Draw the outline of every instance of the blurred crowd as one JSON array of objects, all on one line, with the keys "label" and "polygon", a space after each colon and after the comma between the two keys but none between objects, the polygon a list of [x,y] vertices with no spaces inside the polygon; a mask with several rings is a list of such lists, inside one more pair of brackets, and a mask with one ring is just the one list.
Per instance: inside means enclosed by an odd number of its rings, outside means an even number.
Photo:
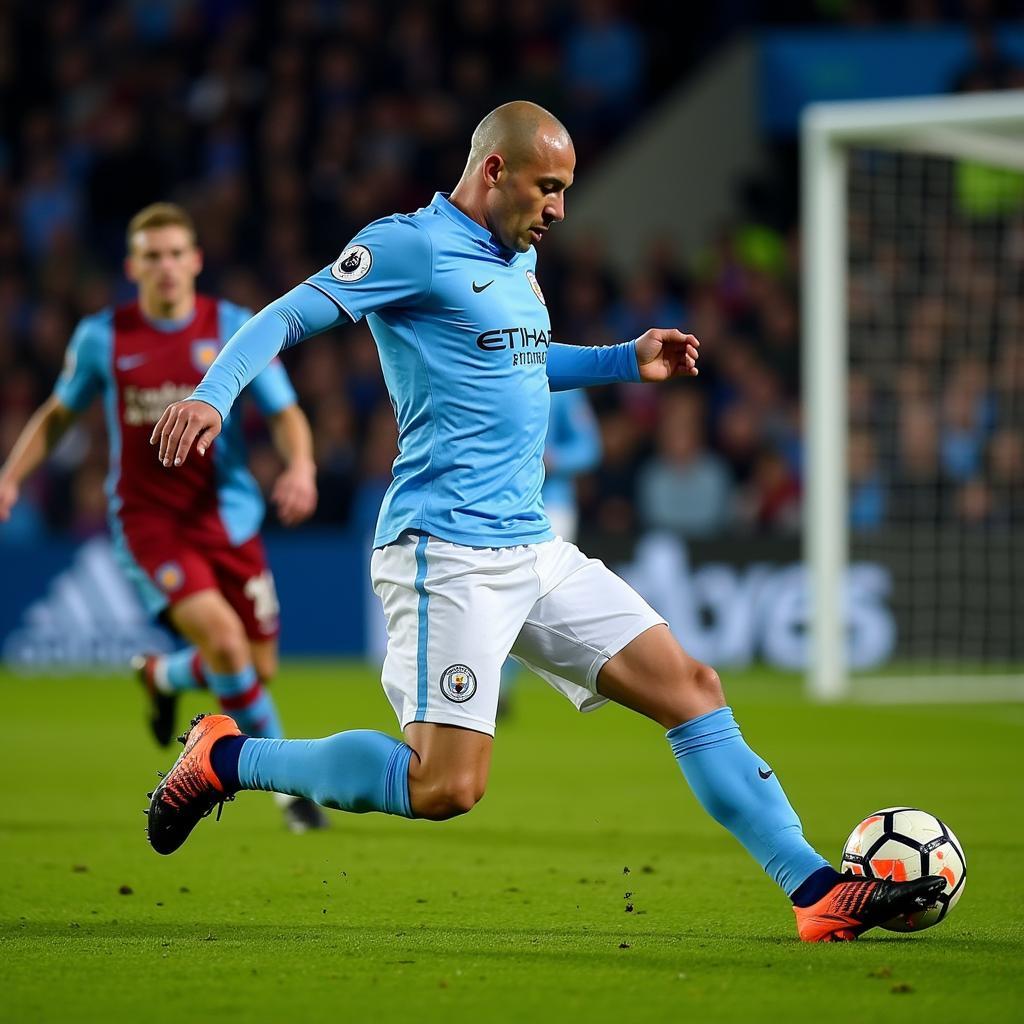
[{"label": "blurred crowd", "polygon": [[974,528],[1014,525],[1024,514],[1024,175],[920,156],[861,151],[854,155],[851,171],[850,237],[851,273],[849,296],[851,373],[849,378],[851,517],[853,529],[870,532],[887,522],[953,524]]},{"label": "blurred crowd", "polygon": [[[358,227],[387,212],[415,209],[458,181],[472,127],[494,104],[522,96],[548,105],[564,118],[576,141],[581,173],[709,45],[748,13],[744,4],[682,14],[672,23],[656,3],[459,0],[447,3],[298,0],[278,4],[223,0],[0,3],[0,457],[52,385],[77,318],[132,295],[120,274],[125,224],[138,209],[157,198],[183,202],[196,217],[206,261],[201,288],[257,309],[333,259]],[[669,238],[656,238],[628,280],[613,275],[604,255],[612,237],[559,245],[557,230],[545,243],[538,267],[557,339],[594,345],[634,337],[649,326],[683,324],[703,341],[700,381],[659,389],[623,385],[591,392],[605,448],[601,466],[579,481],[582,527],[622,535],[660,526],[697,538],[732,530],[793,533],[800,523],[802,446],[799,397],[798,234],[791,220],[766,227],[754,220],[724,228],[702,253],[680,253]],[[1008,345],[1005,367],[956,346],[962,326],[935,276],[906,311],[913,347],[941,334],[943,359],[959,359],[950,394],[937,395],[924,347],[884,396],[872,372],[855,373],[850,383],[854,408],[893,408],[901,444],[949,484],[948,514],[981,520],[1001,514],[995,484],[971,491],[983,467],[1019,482],[1023,458],[1019,423],[1007,421],[993,390],[1024,373],[1024,354]],[[389,478],[397,434],[369,331],[364,324],[320,336],[284,357],[315,433],[322,524],[368,531]],[[15,520],[0,531],[8,540],[56,529],[84,537],[103,529],[106,444],[98,405],[64,441],[48,467],[28,483]],[[850,438],[855,528],[873,529],[895,515],[898,497],[872,414]],[[797,20],[838,12],[850,23],[869,23],[891,4],[778,4]],[[253,471],[267,489],[280,465],[257,418],[250,423]],[[856,286],[870,296],[872,275],[902,274],[901,255],[873,245]],[[909,4],[919,18],[942,17],[942,3]],[[980,290],[990,284],[980,269],[963,286]],[[1021,267],[1019,231],[1006,244]],[[1020,335],[1020,300],[1007,313]],[[970,245],[970,231],[949,244]]]}]

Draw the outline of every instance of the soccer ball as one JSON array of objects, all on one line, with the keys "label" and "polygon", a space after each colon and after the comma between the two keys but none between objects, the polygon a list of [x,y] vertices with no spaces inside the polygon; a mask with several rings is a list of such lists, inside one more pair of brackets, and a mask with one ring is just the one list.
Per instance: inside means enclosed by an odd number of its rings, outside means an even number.
[{"label": "soccer ball", "polygon": [[961,897],[966,879],[966,861],[960,844],[952,830],[936,817],[922,810],[904,807],[892,807],[877,811],[858,824],[849,837],[843,850],[841,871],[855,875],[904,881],[927,875],[942,876],[947,882],[934,907],[895,917],[881,926],[894,931],[919,931],[933,926],[945,918]]}]

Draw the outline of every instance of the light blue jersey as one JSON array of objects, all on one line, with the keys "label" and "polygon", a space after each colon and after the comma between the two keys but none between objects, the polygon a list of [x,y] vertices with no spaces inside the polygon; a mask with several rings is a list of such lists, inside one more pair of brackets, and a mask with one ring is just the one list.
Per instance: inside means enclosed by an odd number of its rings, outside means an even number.
[{"label": "light blue jersey", "polygon": [[411,530],[469,546],[503,547],[538,542],[553,537],[542,503],[543,455],[549,415],[549,391],[639,378],[634,344],[588,348],[554,344],[544,296],[534,274],[536,251],[517,253],[500,246],[489,232],[437,193],[430,205],[410,215],[392,215],[363,228],[334,263],[257,314],[227,345],[193,395],[226,415],[241,388],[282,348],[346,320],[368,317],[399,426],[399,453],[378,520],[374,544],[381,548]]}]

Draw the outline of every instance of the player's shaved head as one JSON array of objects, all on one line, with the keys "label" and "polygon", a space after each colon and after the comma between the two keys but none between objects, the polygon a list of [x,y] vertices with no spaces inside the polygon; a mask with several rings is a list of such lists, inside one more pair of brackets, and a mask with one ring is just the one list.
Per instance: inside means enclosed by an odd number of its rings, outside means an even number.
[{"label": "player's shaved head", "polygon": [[496,108],[484,117],[473,132],[467,168],[476,168],[489,154],[498,153],[513,170],[537,157],[540,151],[548,147],[567,149],[572,145],[568,130],[553,114],[537,104],[527,101],[512,101]]},{"label": "player's shaved head", "polygon": [[499,106],[482,119],[472,135],[469,157],[461,179],[451,195],[452,203],[483,225],[507,248],[522,252],[539,242],[550,226],[564,217],[564,192],[572,184],[575,165],[575,153],[570,136],[564,125],[546,109],[530,101],[514,101]]}]

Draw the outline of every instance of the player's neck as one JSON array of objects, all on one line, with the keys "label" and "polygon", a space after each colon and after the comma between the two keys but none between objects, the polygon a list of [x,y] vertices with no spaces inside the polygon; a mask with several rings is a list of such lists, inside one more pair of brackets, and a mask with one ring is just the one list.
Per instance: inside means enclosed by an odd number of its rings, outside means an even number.
[{"label": "player's neck", "polygon": [[474,221],[490,231],[491,229],[486,219],[482,197],[476,197],[472,195],[473,190],[471,185],[461,180],[448,197],[448,201],[458,210]]},{"label": "player's neck", "polygon": [[146,318],[152,321],[183,321],[191,318],[195,310],[196,299],[193,292],[174,302],[170,303],[139,293],[139,307]]}]

